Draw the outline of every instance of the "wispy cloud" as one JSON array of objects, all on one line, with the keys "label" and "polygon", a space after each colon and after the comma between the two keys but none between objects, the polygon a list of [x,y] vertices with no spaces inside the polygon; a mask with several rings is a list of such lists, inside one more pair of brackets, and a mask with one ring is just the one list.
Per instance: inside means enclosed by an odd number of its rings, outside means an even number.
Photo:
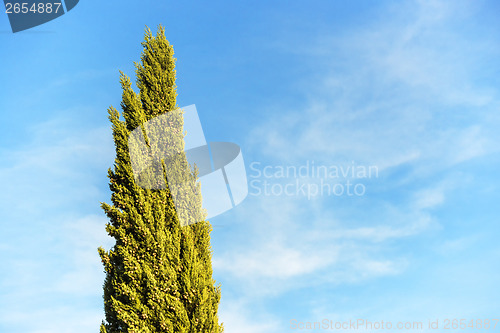
[{"label": "wispy cloud", "polygon": [[[470,184],[470,177],[460,171],[460,165],[498,152],[498,135],[494,129],[491,113],[500,106],[498,92],[483,78],[491,75],[487,63],[497,57],[500,50],[499,35],[482,34],[462,28],[461,23],[473,24],[476,4],[468,2],[437,2],[418,1],[395,4],[382,10],[378,19],[359,27],[319,35],[297,49],[295,40],[283,48],[285,52],[299,54],[312,72],[299,86],[307,102],[294,109],[273,106],[266,109],[267,117],[250,133],[247,146],[253,157],[266,165],[300,165],[307,160],[326,165],[349,165],[352,161],[364,165],[377,165],[380,178],[371,180],[372,191],[361,199],[323,198],[307,199],[287,196],[251,197],[239,208],[236,220],[250,221],[251,225],[243,226],[245,237],[235,239],[227,253],[216,256],[215,269],[239,281],[239,295],[248,300],[279,297],[298,290],[323,286],[327,289],[353,284],[365,284],[376,279],[404,275],[415,263],[413,253],[419,249],[406,250],[404,241],[449,227],[450,221],[441,221],[433,212],[448,205],[448,196],[456,189]],[[460,242],[446,246],[452,248],[461,246]]]},{"label": "wispy cloud", "polygon": [[254,306],[250,304],[232,300],[226,301],[224,298],[219,309],[219,317],[224,324],[225,332],[258,333],[278,333],[283,331],[279,320],[269,314],[265,315],[251,310]]},{"label": "wispy cloud", "polygon": [[95,330],[104,314],[92,305],[101,301],[103,274],[97,252],[98,245],[109,246],[110,242],[104,229],[105,217],[94,214],[82,215],[82,207],[92,207],[88,211],[99,212],[99,201],[104,199],[105,185],[97,182],[105,177],[96,177],[96,170],[105,175],[113,150],[108,129],[85,128],[66,118],[57,118],[33,127],[29,138],[23,138],[16,150],[3,147],[1,153],[0,179],[5,190],[0,197],[2,220],[0,227],[2,235],[0,260],[3,268],[0,281],[3,294],[0,303],[1,322],[5,330],[13,332],[89,332],[91,327]]},{"label": "wispy cloud", "polygon": [[492,130],[486,115],[499,106],[498,91],[480,79],[490,74],[491,69],[487,64],[498,56],[500,49],[492,40],[499,37],[486,35],[481,37],[460,27],[460,19],[466,21],[473,18],[473,4],[464,2],[450,3],[407,2],[386,10],[379,22],[352,30],[320,35],[302,48],[293,51],[304,50],[309,67],[317,70],[301,86],[309,99],[309,105],[296,110],[270,110],[273,116],[252,133],[252,143],[257,145],[271,158],[296,161],[301,159],[312,158],[330,161],[350,159],[367,163],[376,163],[382,170],[405,163],[418,164],[422,169],[447,167],[497,150],[495,143],[497,136]]}]

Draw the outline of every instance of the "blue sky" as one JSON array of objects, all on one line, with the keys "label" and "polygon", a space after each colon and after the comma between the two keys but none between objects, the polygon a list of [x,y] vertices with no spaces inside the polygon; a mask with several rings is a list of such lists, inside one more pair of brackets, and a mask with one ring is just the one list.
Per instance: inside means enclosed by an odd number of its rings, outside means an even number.
[{"label": "blue sky", "polygon": [[[243,204],[211,220],[215,227],[212,234],[214,277],[223,285],[219,315],[229,333],[292,333],[291,319],[301,322],[363,320],[393,322],[438,320],[499,318],[499,202],[500,48],[499,4],[494,1],[259,1],[163,2],[155,1],[108,3],[82,0],[70,13],[34,29],[12,35],[6,14],[0,20],[1,62],[0,183],[0,332],[19,333],[77,333],[96,332],[104,315],[101,296],[104,276],[96,247],[113,245],[104,230],[106,219],[98,204],[110,200],[106,174],[115,156],[106,109],[111,105],[119,108],[121,93],[118,69],[134,78],[133,62],[139,60],[144,27],[163,24],[177,56],[178,105],[196,104],[208,141],[230,141],[241,145],[249,182],[255,182]],[[324,167],[376,166],[379,174],[369,178],[267,177],[258,177],[256,169],[299,168],[310,163]],[[344,184],[347,180],[364,187],[364,195],[256,194],[266,181],[277,190],[291,184],[318,185],[324,182]]]}]

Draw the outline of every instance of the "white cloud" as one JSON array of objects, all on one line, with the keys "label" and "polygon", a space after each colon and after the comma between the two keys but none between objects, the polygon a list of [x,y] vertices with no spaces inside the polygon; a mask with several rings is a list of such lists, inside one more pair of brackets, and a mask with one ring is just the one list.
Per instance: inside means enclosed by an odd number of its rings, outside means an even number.
[{"label": "white cloud", "polygon": [[56,118],[33,126],[30,130],[31,138],[22,138],[18,148],[14,150],[5,149],[1,154],[3,164],[0,168],[0,179],[5,189],[0,196],[0,204],[8,214],[17,214],[26,217],[27,213],[36,214],[46,208],[55,211],[54,207],[72,204],[68,200],[88,200],[89,197],[96,198],[100,192],[97,187],[102,184],[96,184],[95,170],[104,170],[112,164],[113,144],[108,128],[81,128],[79,124],[64,118]]},{"label": "white cloud", "polygon": [[[319,198],[309,201],[302,198],[249,197],[238,209],[236,220],[250,221],[251,226],[244,227],[244,239],[238,237],[229,246],[232,251],[216,257],[215,268],[231,275],[244,286],[243,294],[249,299],[272,297],[296,289],[322,285],[340,285],[366,282],[378,278],[403,274],[412,264],[412,257],[393,244],[404,244],[403,239],[444,228],[433,214],[433,209],[446,207],[449,192],[468,183],[471,179],[458,171],[460,164],[497,152],[498,135],[492,132],[491,112],[500,105],[497,92],[484,84],[476,84],[488,70],[480,64],[483,58],[493,58],[500,48],[485,46],[490,36],[483,38],[456,29],[460,19],[470,20],[473,4],[420,1],[396,5],[386,10],[381,20],[343,33],[323,34],[302,48],[285,50],[302,55],[310,67],[317,70],[299,86],[307,97],[306,105],[293,110],[268,107],[266,112],[269,116],[250,133],[247,146],[260,160],[272,165],[298,165],[310,160],[327,165],[360,164],[377,166],[381,177],[371,180],[375,192],[355,201]],[[402,176],[396,176],[400,169],[406,170]]]},{"label": "white cloud", "polygon": [[103,317],[100,310],[76,309],[75,306],[49,306],[51,307],[30,309],[30,311],[12,311],[1,313],[0,318],[5,326],[14,328],[20,331],[32,333],[51,333],[55,332],[68,333],[86,333],[99,330],[99,326]]},{"label": "white cloud", "polygon": [[336,253],[331,253],[327,256],[323,253],[305,253],[294,248],[289,248],[273,243],[260,244],[259,248],[255,249],[249,253],[247,252],[234,253],[227,259],[214,261],[214,268],[224,271],[227,271],[239,278],[249,277],[256,278],[263,278],[286,279],[314,272],[328,265],[335,260]]},{"label": "white cloud", "polygon": [[[0,227],[2,233],[0,261],[3,267],[0,283],[3,297],[0,301],[1,322],[9,331],[38,332],[88,332],[97,329],[104,314],[101,308],[92,307],[97,302],[102,302],[103,269],[97,253],[97,247],[109,245],[110,241],[104,229],[106,221],[104,215],[82,214],[82,206],[93,204],[95,214],[100,211],[99,201],[105,199],[103,195],[105,184],[98,184],[104,177],[113,155],[113,147],[109,129],[84,127],[66,118],[56,118],[34,126],[30,129],[31,137],[21,137],[16,149],[3,149],[1,153],[0,179],[4,188],[0,197],[0,205],[4,218]],[[96,178],[96,169],[103,176]]]},{"label": "white cloud", "polygon": [[230,333],[276,333],[281,332],[279,321],[270,315],[257,314],[249,309],[254,307],[253,306],[239,301],[227,301],[223,299],[219,309],[219,321],[224,323],[225,332]]},{"label": "white cloud", "polygon": [[443,190],[438,188],[429,188],[424,190],[420,191],[415,194],[415,202],[414,204],[417,209],[422,209],[431,208],[441,204],[445,201]]},{"label": "white cloud", "polygon": [[77,296],[100,295],[102,292],[101,288],[104,280],[103,266],[97,252],[97,247],[102,246],[107,249],[111,248],[114,244],[114,240],[108,236],[105,230],[105,226],[108,220],[105,216],[100,216],[90,215],[77,220],[69,222],[64,226],[65,242],[61,246],[61,250],[65,248],[70,250],[72,261],[65,266],[65,273],[54,281],[54,289],[67,295],[69,294]]},{"label": "white cloud", "polygon": [[301,50],[322,74],[315,73],[301,85],[309,99],[309,106],[294,110],[268,110],[272,116],[253,132],[251,143],[258,145],[269,158],[293,161],[313,158],[331,162],[351,160],[378,165],[381,170],[407,163],[418,164],[422,172],[450,166],[496,151],[497,134],[493,139],[487,116],[500,105],[497,91],[486,84],[476,84],[479,79],[492,71],[489,67],[482,65],[485,59],[494,59],[500,50],[499,46],[491,46],[491,35],[483,38],[461,30],[458,19],[469,19],[474,11],[473,4],[465,2],[450,3],[421,1],[394,5],[383,15],[384,21],[345,32],[320,35]]},{"label": "white cloud", "polygon": [[[239,287],[237,292],[252,300],[283,295],[293,290],[321,285],[339,285],[364,282],[381,277],[401,274],[409,264],[402,253],[381,254],[386,247],[384,243],[389,240],[397,240],[418,234],[426,230],[433,224],[431,218],[422,211],[409,208],[407,212],[391,207],[396,211],[386,210],[380,212],[379,221],[357,221],[358,226],[352,226],[336,217],[336,213],[322,205],[315,207],[311,201],[282,197],[251,197],[237,209],[236,221],[252,221],[247,225],[240,225],[238,229],[240,236],[230,239],[225,245],[227,252],[214,254],[214,270]],[[396,223],[391,222],[395,214],[400,218]]]}]

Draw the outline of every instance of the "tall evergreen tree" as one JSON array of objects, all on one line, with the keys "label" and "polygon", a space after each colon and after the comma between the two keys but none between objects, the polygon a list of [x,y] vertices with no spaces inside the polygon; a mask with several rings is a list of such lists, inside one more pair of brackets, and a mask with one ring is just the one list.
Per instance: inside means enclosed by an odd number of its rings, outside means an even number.
[{"label": "tall evergreen tree", "polygon": [[[197,223],[181,225],[173,198],[173,188],[159,189],[140,187],[134,174],[129,149],[129,138],[131,132],[153,118],[176,110],[175,60],[173,48],[166,39],[164,28],[159,26],[155,37],[147,28],[140,63],[135,63],[138,93],[132,89],[130,79],[122,72],[120,81],[123,91],[121,104],[124,121],[120,120],[120,113],[113,106],[108,109],[116,150],[114,168],[108,171],[110,183],[112,205],[102,202],[102,207],[111,221],[106,226],[107,233],[117,241],[109,252],[100,247],[99,252],[105,269],[104,296],[105,319],[100,328],[100,333],[119,333],[190,332],[217,333],[224,331],[218,320],[217,312],[220,299],[220,286],[216,286],[212,276],[210,237],[211,227],[202,210],[200,188],[193,181],[188,181],[187,199]],[[175,144],[177,151],[183,151],[183,140]],[[162,167],[166,168],[164,161],[160,161]],[[181,168],[186,166],[181,160]]]}]

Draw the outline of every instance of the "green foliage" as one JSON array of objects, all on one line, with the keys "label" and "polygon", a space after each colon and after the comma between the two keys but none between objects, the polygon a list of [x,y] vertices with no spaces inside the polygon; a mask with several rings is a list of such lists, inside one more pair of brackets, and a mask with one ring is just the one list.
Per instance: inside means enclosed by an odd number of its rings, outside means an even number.
[{"label": "green foliage", "polygon": [[[110,251],[98,248],[105,269],[104,298],[105,319],[100,328],[100,333],[119,333],[190,332],[216,333],[223,332],[223,327],[218,322],[217,311],[220,298],[220,286],[216,286],[212,276],[210,237],[211,227],[202,210],[200,188],[189,180],[184,193],[200,222],[182,226],[179,221],[170,189],[149,189],[138,186],[132,169],[128,145],[129,133],[147,121],[165,113],[176,109],[175,62],[173,48],[166,39],[164,29],[160,26],[155,37],[147,28],[140,63],[136,63],[138,95],[132,88],[130,79],[122,72],[120,81],[123,91],[121,104],[124,120],[120,120],[120,113],[112,107],[108,110],[116,149],[114,168],[108,171],[110,183],[112,205],[103,203],[102,207],[111,221],[106,226],[107,233],[117,241]],[[190,167],[181,159],[178,165],[180,169]],[[176,149],[183,151],[183,141],[179,140]],[[197,174],[192,174],[192,181]]]}]

